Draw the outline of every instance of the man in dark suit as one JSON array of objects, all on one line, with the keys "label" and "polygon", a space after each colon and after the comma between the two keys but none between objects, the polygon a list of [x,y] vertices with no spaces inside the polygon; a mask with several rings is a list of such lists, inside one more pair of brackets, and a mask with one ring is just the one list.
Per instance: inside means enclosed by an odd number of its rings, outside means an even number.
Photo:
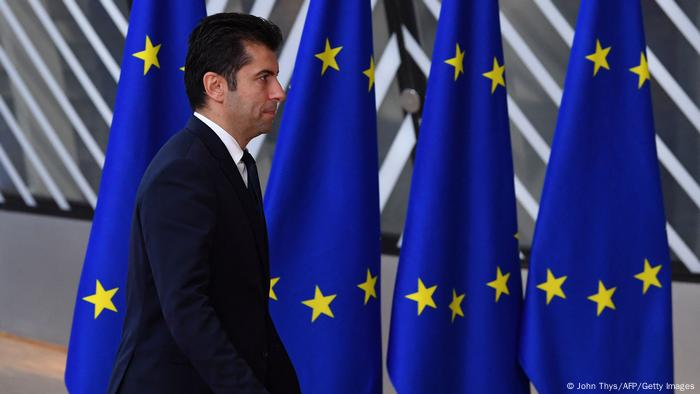
[{"label": "man in dark suit", "polygon": [[275,329],[268,310],[269,283],[268,239],[255,160],[244,148],[252,138],[271,129],[277,106],[286,96],[277,79],[278,65],[275,53],[282,40],[279,28],[266,20],[252,16],[228,13],[207,17],[191,32],[185,68],[185,81],[188,97],[195,112],[185,127],[165,144],[146,170],[138,191],[132,229],[127,290],[127,308],[122,338],[110,381],[109,393],[295,393],[300,391],[294,368]]}]

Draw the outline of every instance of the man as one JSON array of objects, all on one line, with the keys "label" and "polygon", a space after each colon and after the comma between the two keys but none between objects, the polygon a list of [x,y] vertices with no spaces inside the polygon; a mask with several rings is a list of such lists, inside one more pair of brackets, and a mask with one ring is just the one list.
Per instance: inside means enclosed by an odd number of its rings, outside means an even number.
[{"label": "man", "polygon": [[127,309],[121,342],[110,382],[109,393],[295,393],[300,391],[295,372],[268,313],[269,275],[267,233],[257,171],[253,157],[244,149],[252,138],[271,129],[278,104],[284,100],[286,94],[277,79],[278,65],[275,53],[282,40],[279,28],[266,20],[248,15],[229,13],[207,17],[191,32],[185,67],[185,81],[188,98],[195,112],[186,127],[169,140],[154,158],[144,175],[138,191],[132,228],[127,291]]}]

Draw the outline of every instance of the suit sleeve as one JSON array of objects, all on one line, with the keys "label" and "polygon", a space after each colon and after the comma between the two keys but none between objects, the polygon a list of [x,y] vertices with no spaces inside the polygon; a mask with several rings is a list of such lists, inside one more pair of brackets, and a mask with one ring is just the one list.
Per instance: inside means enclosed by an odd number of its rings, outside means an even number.
[{"label": "suit sleeve", "polygon": [[209,260],[212,243],[212,234],[216,225],[216,196],[214,187],[206,174],[195,162],[180,160],[169,165],[160,172],[143,195],[139,216],[143,230],[146,249],[164,318],[175,341],[197,371],[215,393],[232,392],[267,393],[262,384],[257,380],[248,364],[241,358],[225,333],[207,292],[211,276]]},{"label": "suit sleeve", "polygon": [[271,327],[270,333],[271,337],[269,340],[270,346],[269,370],[268,381],[270,391],[274,393],[299,394],[301,392],[296,372],[292,363],[270,316],[268,314],[268,327]]}]

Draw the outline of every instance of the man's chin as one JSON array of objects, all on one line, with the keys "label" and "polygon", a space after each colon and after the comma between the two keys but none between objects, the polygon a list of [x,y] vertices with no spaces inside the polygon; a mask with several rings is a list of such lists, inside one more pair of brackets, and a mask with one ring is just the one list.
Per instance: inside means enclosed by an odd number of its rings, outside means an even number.
[{"label": "man's chin", "polygon": [[266,134],[273,130],[273,120],[268,121],[270,122],[266,122],[259,127],[259,130],[257,135]]},{"label": "man's chin", "polygon": [[255,138],[261,135],[266,134],[267,134],[272,130],[272,126],[271,125],[269,126],[265,126],[265,127],[260,129],[253,138]]}]

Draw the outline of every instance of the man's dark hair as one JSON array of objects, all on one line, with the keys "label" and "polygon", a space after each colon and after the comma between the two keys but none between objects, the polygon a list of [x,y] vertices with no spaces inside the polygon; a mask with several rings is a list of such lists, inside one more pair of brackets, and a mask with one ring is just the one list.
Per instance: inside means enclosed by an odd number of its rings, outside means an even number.
[{"label": "man's dark hair", "polygon": [[205,92],[203,86],[203,75],[208,72],[214,72],[226,78],[229,90],[236,90],[236,73],[251,60],[249,55],[245,52],[244,42],[259,43],[276,52],[282,43],[282,35],[279,27],[263,18],[245,14],[231,13],[221,13],[206,17],[194,28],[189,37],[189,42],[185,65],[185,80],[186,92],[192,109],[201,108],[205,102]]}]

